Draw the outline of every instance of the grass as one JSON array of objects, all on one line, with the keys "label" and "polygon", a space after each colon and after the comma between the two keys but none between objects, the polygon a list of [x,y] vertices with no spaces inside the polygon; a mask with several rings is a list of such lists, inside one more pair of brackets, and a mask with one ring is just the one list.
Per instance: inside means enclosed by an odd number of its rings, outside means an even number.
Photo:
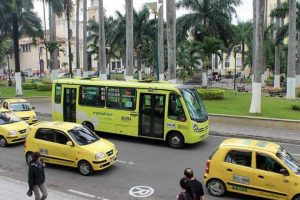
[{"label": "grass", "polygon": [[[23,98],[29,98],[39,96],[51,96],[51,91],[45,91],[29,90],[23,90]],[[15,87],[0,87],[0,96],[1,98],[6,97],[10,97],[8,98],[15,97],[16,97],[15,92]]]},{"label": "grass", "polygon": [[265,96],[262,96],[262,114],[250,114],[249,111],[251,100],[251,93],[244,93],[238,92],[231,90],[226,90],[225,92],[224,99],[220,100],[204,100],[206,108],[209,113],[220,114],[247,116],[263,117],[272,118],[291,119],[300,120],[300,112],[292,110],[291,105],[295,102],[281,98],[277,98]]}]

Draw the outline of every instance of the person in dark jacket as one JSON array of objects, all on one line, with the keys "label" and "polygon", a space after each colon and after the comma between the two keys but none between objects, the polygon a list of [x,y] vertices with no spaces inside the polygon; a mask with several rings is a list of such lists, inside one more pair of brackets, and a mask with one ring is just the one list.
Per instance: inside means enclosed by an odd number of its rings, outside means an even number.
[{"label": "person in dark jacket", "polygon": [[189,182],[194,194],[195,194],[195,200],[205,200],[205,198],[204,194],[203,187],[200,181],[199,181],[194,177],[193,170],[190,168],[186,168],[184,171],[185,178],[186,177],[189,181]]},{"label": "person in dark jacket", "polygon": [[190,181],[186,178],[182,178],[180,181],[180,185],[182,189],[182,191],[178,196],[177,200],[194,200],[194,194],[189,182]]},{"label": "person in dark jacket", "polygon": [[[45,183],[45,177],[44,168],[45,166],[41,159],[41,155],[39,152],[35,152],[34,154],[33,152],[32,159],[33,159],[29,167],[28,181],[29,187],[28,196],[32,196],[32,194],[33,192],[35,196],[35,200],[44,200],[47,198],[48,192],[47,194],[47,189]],[[42,197],[40,196],[40,192],[42,193]]]}]

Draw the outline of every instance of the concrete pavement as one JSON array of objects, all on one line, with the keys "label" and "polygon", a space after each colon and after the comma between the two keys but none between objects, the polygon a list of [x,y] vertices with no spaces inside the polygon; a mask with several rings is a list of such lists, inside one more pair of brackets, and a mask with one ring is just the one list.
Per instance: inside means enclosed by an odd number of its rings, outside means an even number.
[{"label": "concrete pavement", "polygon": [[[0,200],[25,200],[34,199],[34,194],[32,197],[28,197],[26,193],[27,193],[28,189],[28,184],[24,182],[20,181],[10,178],[4,176],[0,176],[0,191],[1,195],[0,196]],[[65,193],[53,190],[48,188],[48,200],[57,200],[61,199],[66,200],[84,200],[83,198],[75,196]]]}]

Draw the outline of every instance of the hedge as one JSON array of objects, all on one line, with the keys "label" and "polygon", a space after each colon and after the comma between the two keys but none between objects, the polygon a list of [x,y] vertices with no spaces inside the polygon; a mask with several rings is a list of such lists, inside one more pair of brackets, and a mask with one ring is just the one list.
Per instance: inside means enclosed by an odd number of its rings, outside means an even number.
[{"label": "hedge", "polygon": [[201,98],[204,99],[224,99],[225,90],[221,89],[199,89],[197,90],[200,95]]},{"label": "hedge", "polygon": [[40,91],[51,91],[52,89],[52,84],[47,84],[43,83],[41,84],[37,84],[37,90]]},{"label": "hedge", "polygon": [[37,85],[34,83],[22,83],[22,89],[25,90],[30,90],[37,89]]},{"label": "hedge", "polygon": [[292,109],[296,111],[300,111],[300,102],[296,103],[295,103],[291,105]]}]

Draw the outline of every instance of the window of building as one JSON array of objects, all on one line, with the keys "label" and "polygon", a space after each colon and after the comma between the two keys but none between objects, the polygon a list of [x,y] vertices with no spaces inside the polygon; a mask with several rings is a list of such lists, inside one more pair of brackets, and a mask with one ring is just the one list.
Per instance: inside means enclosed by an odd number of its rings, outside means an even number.
[{"label": "window of building", "polygon": [[22,45],[22,48],[23,52],[27,52],[31,51],[31,45],[29,44],[26,44]]},{"label": "window of building", "polygon": [[116,67],[116,62],[112,62],[112,69],[114,70]]},{"label": "window of building", "polygon": [[54,136],[54,132],[50,129],[38,129],[35,136],[36,139],[45,140],[45,141],[54,142],[55,140]]},{"label": "window of building", "polygon": [[244,166],[249,167],[251,167],[252,159],[252,152],[242,151],[233,150],[229,151],[225,159],[225,163],[226,162],[230,163]]},{"label": "window of building", "polygon": [[229,55],[226,55],[225,62],[225,67],[228,68],[229,68],[230,63],[230,59]]},{"label": "window of building", "polygon": [[117,68],[121,68],[121,62],[119,60],[117,63]]},{"label": "window of building", "polygon": [[168,117],[173,120],[181,121],[185,121],[185,115],[184,110],[180,101],[179,97],[175,93],[171,93],[169,96],[169,102],[168,113]]},{"label": "window of building", "polygon": [[280,170],[284,168],[276,161],[272,158],[266,155],[261,154],[257,153],[256,154],[256,168],[261,170],[268,171],[281,174],[280,173]]},{"label": "window of building", "polygon": [[80,89],[80,95],[79,99],[80,105],[91,106],[100,107],[104,107],[105,105],[105,89],[104,87],[94,86],[81,86]]},{"label": "window of building", "polygon": [[107,105],[105,105],[109,108],[121,109],[126,110],[133,110],[135,109],[136,99],[136,91],[135,89],[121,88],[108,88],[107,91]]},{"label": "window of building", "polygon": [[61,102],[62,90],[62,86],[60,84],[56,84],[55,87],[55,103],[60,104]]}]

